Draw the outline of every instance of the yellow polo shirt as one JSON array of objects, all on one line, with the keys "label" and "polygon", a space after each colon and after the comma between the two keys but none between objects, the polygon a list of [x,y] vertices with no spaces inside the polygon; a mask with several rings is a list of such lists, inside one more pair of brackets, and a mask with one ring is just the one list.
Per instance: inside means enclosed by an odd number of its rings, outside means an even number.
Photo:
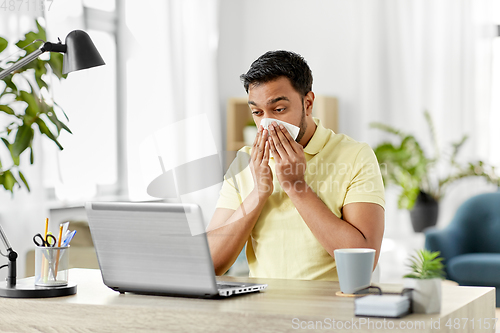
[{"label": "yellow polo shirt", "polygon": [[[251,277],[321,280],[338,280],[335,261],[318,241],[300,215],[288,196],[282,189],[276,176],[274,159],[270,158],[269,164],[273,175],[274,191],[267,200],[246,245],[246,253]],[[348,203],[359,202],[375,203],[384,207],[384,188],[378,163],[375,154],[368,144],[358,142],[343,134],[337,134],[323,127],[318,118],[313,118],[317,126],[316,131],[304,150],[307,163],[305,180],[318,196],[337,217],[341,218],[342,207]],[[250,159],[251,147],[245,146],[240,150],[226,173],[216,208],[226,208],[236,210],[254,188],[254,181],[248,164]]]}]

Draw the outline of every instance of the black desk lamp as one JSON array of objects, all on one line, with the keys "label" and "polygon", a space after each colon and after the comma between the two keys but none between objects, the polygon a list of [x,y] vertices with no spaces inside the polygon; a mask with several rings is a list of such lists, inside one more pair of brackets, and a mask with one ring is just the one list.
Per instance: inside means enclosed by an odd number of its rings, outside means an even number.
[{"label": "black desk lamp", "polygon": [[74,30],[67,35],[65,42],[65,44],[57,43],[46,42],[37,50],[28,55],[4,70],[0,74],[0,81],[6,77],[11,73],[21,68],[32,61],[45,52],[57,52],[64,53],[63,58],[63,74],[75,71],[103,65],[105,64],[103,60],[92,41],[86,32],[79,30]]},{"label": "black desk lamp", "polygon": [[8,266],[8,272],[6,282],[0,282],[0,297],[15,298],[34,298],[49,297],[66,296],[75,294],[77,290],[77,285],[74,283],[68,283],[67,285],[50,287],[36,286],[34,283],[34,278],[28,278],[17,281],[16,278],[16,260],[18,256],[16,252],[12,248],[1,226],[0,227],[0,237],[8,253],[6,256],[9,260],[9,263],[0,267],[1,268]]},{"label": "black desk lamp", "polygon": [[[4,70],[0,72],[0,80],[34,60],[44,52],[57,52],[64,53],[63,60],[63,74],[75,71],[103,65],[105,64],[103,60],[92,41],[86,32],[80,30],[76,30],[69,33],[63,45],[60,41],[56,44],[50,42],[46,42],[37,50],[28,55]],[[45,287],[35,286],[33,277],[16,281],[17,269],[16,262],[18,255],[12,248],[1,226],[0,227],[0,237],[8,253],[9,263],[0,267],[8,266],[8,274],[6,282],[0,282],[0,297],[19,298],[28,298],[51,297],[72,295],[76,293],[77,287],[73,282],[63,286]]]}]

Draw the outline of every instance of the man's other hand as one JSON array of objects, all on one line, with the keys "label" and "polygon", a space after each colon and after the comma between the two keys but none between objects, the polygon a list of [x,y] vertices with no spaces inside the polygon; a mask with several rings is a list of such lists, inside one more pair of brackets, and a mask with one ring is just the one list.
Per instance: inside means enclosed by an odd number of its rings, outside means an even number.
[{"label": "man's other hand", "polygon": [[306,161],[302,145],[295,141],[283,125],[279,125],[275,122],[269,125],[269,137],[270,149],[276,162],[275,171],[281,186],[285,192],[287,192],[292,189],[304,185],[304,176],[306,168]]},{"label": "man's other hand", "polygon": [[268,139],[268,131],[261,126],[260,126],[252,147],[250,166],[254,181],[254,190],[258,195],[259,199],[267,199],[272,193],[274,188],[273,185],[273,178],[271,170],[269,166],[269,158],[270,152]]}]

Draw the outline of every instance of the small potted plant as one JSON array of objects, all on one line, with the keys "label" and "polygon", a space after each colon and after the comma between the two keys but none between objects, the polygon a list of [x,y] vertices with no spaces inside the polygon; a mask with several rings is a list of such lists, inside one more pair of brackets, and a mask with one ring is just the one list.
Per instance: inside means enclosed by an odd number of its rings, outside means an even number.
[{"label": "small potted plant", "polygon": [[444,277],[444,266],[442,262],[443,258],[439,257],[440,251],[432,252],[424,249],[417,251],[417,254],[411,257],[410,262],[407,266],[411,269],[411,273],[404,275],[404,288],[413,288],[412,298],[413,313],[439,313],[441,308],[441,282]]},{"label": "small potted plant", "polygon": [[247,123],[243,130],[243,134],[244,140],[245,145],[250,146],[252,145],[254,141],[257,134],[258,130],[253,119],[250,119]]}]

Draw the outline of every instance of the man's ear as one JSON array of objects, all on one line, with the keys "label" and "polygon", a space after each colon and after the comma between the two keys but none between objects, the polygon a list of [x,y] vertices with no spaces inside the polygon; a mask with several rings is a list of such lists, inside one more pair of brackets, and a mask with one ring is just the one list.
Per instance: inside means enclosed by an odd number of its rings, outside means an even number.
[{"label": "man's ear", "polygon": [[304,105],[306,116],[310,116],[312,113],[313,105],[315,97],[314,93],[311,91],[307,93],[304,98]]}]

